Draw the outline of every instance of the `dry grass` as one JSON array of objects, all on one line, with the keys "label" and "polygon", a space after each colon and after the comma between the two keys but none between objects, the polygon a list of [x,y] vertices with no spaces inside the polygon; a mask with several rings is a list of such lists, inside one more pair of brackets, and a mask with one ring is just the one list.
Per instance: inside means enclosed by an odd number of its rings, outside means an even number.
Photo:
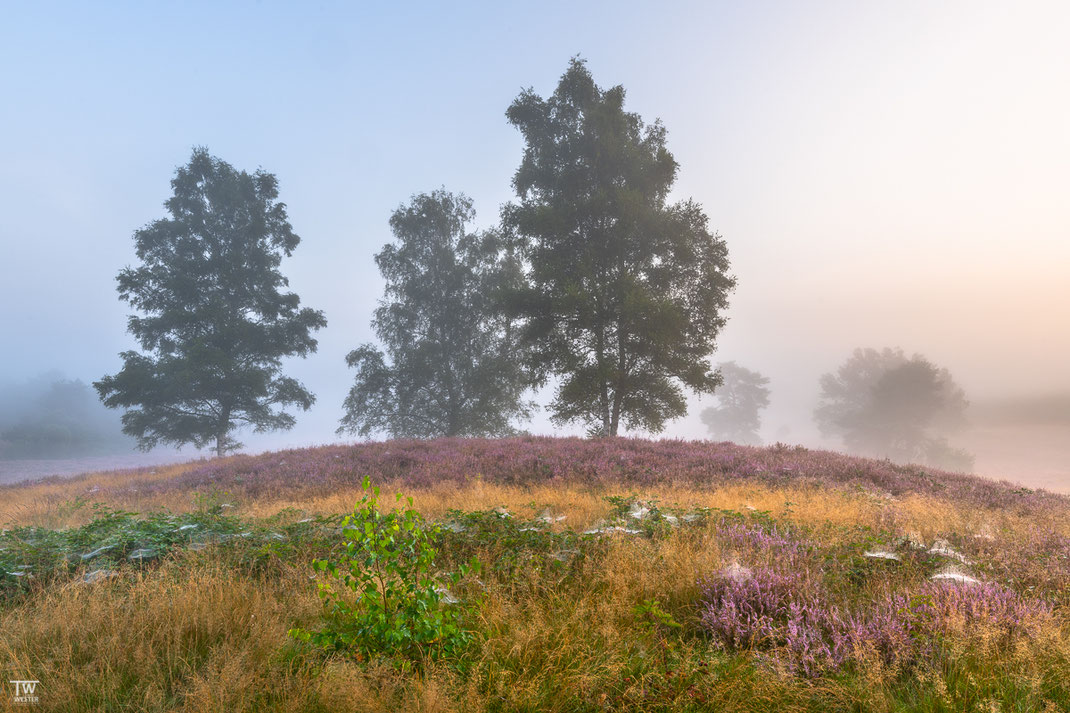
[{"label": "dry grass", "polygon": [[[927,536],[938,530],[956,529],[969,533],[1013,528],[1025,518],[1020,514],[960,507],[930,498],[911,496],[894,501],[858,492],[852,493],[809,486],[773,488],[750,484],[701,489],[690,486],[668,486],[649,492],[629,490],[641,498],[655,498],[665,505],[763,511],[803,525],[882,525],[894,518],[900,526]],[[53,528],[80,526],[94,517],[88,509],[68,507],[75,498],[99,502],[116,509],[143,512],[162,510],[180,513],[198,508],[198,494],[170,491],[143,495],[123,488],[125,473],[90,474],[67,483],[55,482],[8,487],[0,504],[0,521],[6,526],[34,525]],[[469,510],[489,509],[500,505],[517,511],[533,502],[567,515],[570,527],[585,527],[605,517],[609,509],[603,498],[608,492],[602,488],[567,486],[509,487],[475,480],[461,488],[451,483],[414,492],[417,509],[430,518],[440,518],[450,509]],[[315,491],[306,496],[266,497],[243,501],[225,492],[214,495],[235,504],[234,514],[260,519],[290,508],[310,514],[327,514],[347,511],[361,496],[361,490],[355,486],[325,495]],[[163,481],[181,475],[187,466],[171,466],[154,471],[153,480]],[[1050,523],[1060,532],[1070,534],[1070,522],[1063,518]],[[389,481],[379,483],[387,493],[397,486]]]},{"label": "dry grass", "polygon": [[[110,471],[101,473],[91,473],[67,479],[55,478],[29,484],[0,486],[0,521],[6,525],[37,525],[45,527],[66,527],[84,524],[93,514],[86,512],[70,512],[65,506],[77,498],[104,503],[114,508],[138,512],[166,509],[176,512],[189,511],[195,504],[191,493],[159,495],[142,493],[130,488],[129,483],[136,475],[128,471]],[[164,466],[136,472],[137,480],[147,483],[166,482],[188,471],[194,463]]]},{"label": "dry grass", "polygon": [[[1070,679],[1070,636],[1065,617],[1058,617],[1028,642],[1002,648],[997,636],[974,632],[956,639],[952,658],[915,672],[907,684],[876,661],[854,680],[804,682],[753,664],[748,655],[722,655],[698,686],[651,701],[649,695],[668,670],[685,670],[711,658],[703,641],[689,638],[659,650],[659,640],[638,635],[636,605],[654,598],[680,622],[693,629],[699,575],[722,569],[727,560],[711,527],[658,539],[613,539],[602,558],[586,560],[583,570],[568,585],[534,573],[522,586],[491,588],[478,614],[478,628],[487,635],[465,674],[440,664],[406,675],[389,666],[311,654],[287,639],[289,627],[314,627],[321,609],[305,560],[279,564],[266,576],[239,571],[211,550],[174,556],[158,567],[89,586],[75,582],[49,588],[0,611],[0,649],[11,676],[40,679],[40,710],[238,711],[719,710],[900,710],[904,705],[921,710],[1001,710],[1007,700],[1042,700],[1055,681]],[[814,487],[771,487],[745,484],[703,489],[680,485],[635,494],[668,505],[766,511],[779,521],[811,527],[833,546],[861,527],[915,534],[928,540],[948,532],[993,533],[1012,538],[1036,524],[1020,514],[966,508],[924,497],[886,498]],[[410,493],[424,515],[440,519],[450,510],[487,510],[499,506],[531,516],[545,507],[568,518],[555,528],[585,529],[608,516],[607,491],[589,487],[508,487],[474,480],[465,486],[436,486]],[[85,509],[72,511],[65,503],[96,488],[109,493],[101,500],[112,507],[142,511],[164,508],[180,513],[196,506],[192,494],[171,492],[149,496],[123,491],[121,474],[96,474],[70,481],[6,488],[0,516],[7,523],[69,528],[87,520]],[[248,518],[266,518],[288,508],[319,514],[346,512],[359,497],[359,491],[238,501],[234,512]],[[159,467],[151,477],[164,481],[183,472],[183,466]],[[1049,525],[1070,535],[1070,521],[1053,519]]]}]

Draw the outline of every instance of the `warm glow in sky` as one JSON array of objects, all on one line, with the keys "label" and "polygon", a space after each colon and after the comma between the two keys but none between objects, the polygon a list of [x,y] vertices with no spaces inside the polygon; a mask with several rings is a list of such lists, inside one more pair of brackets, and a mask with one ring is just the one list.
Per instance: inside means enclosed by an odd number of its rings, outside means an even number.
[{"label": "warm glow in sky", "polygon": [[[327,312],[319,353],[291,368],[320,398],[292,433],[273,436],[277,443],[330,441],[351,379],[342,357],[372,336],[368,323],[383,286],[371,258],[390,237],[386,218],[410,194],[443,186],[472,196],[484,227],[511,196],[509,181],[521,158],[521,138],[503,117],[507,105],[527,85],[549,94],[572,55],[582,54],[601,86],[625,85],[629,107],[650,121],[660,116],[681,169],[675,195],[700,201],[728,245],[738,285],[716,361],[733,359],[772,378],[773,401],[766,428],[807,439],[819,374],[834,369],[856,346],[899,346],[949,368],[972,398],[1070,391],[1070,3],[1062,2],[851,2],[437,3],[406,9],[350,3],[180,3],[166,9],[139,3],[11,4],[0,27],[0,134],[5,138],[0,170],[1,332],[6,336],[0,373],[18,379],[53,367],[87,381],[119,368],[118,352],[131,346],[113,276],[133,259],[132,232],[162,214],[172,172],[198,144],[238,167],[274,172],[302,244],[283,268],[305,304]],[[670,435],[702,436],[698,399],[690,415],[670,429]]]}]

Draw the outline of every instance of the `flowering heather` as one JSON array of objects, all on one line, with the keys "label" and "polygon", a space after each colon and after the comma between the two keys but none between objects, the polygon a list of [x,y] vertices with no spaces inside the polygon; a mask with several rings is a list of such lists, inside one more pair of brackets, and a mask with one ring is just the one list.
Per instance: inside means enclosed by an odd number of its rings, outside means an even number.
[{"label": "flowering heather", "polygon": [[750,561],[776,561],[782,566],[790,566],[799,562],[805,555],[809,548],[808,543],[792,538],[790,529],[775,524],[767,528],[760,525],[743,522],[731,522],[722,518],[716,529],[717,539],[723,551],[732,552],[739,556],[747,556]]},{"label": "flowering heather", "polygon": [[181,477],[160,481],[130,479],[129,486],[151,492],[173,489],[203,490],[215,488],[238,492],[253,497],[291,492],[333,491],[342,486],[358,487],[365,474],[380,482],[391,481],[408,490],[441,482],[463,483],[476,478],[503,485],[564,484],[646,487],[671,484],[705,487],[748,482],[776,486],[788,483],[864,490],[887,496],[918,494],[988,507],[1041,509],[1066,508],[1067,497],[1020,488],[1012,484],[914,466],[904,466],[828,452],[778,446],[760,448],[705,441],[520,437],[505,439],[441,439],[430,441],[403,440],[291,450],[252,456],[237,456],[193,467]]},{"label": "flowering heather", "polygon": [[701,624],[726,648],[741,650],[768,650],[792,672],[810,677],[836,670],[867,655],[877,654],[886,664],[904,666],[930,652],[938,636],[969,635],[983,629],[1000,634],[1007,642],[1030,631],[1033,623],[1051,616],[1053,610],[1045,602],[1023,599],[1010,589],[991,583],[971,586],[928,582],[912,593],[899,592],[888,595],[876,602],[852,608],[832,601],[822,586],[804,570],[759,568],[746,577],[719,575],[702,582]]},{"label": "flowering heather", "polygon": [[[50,705],[63,710],[111,709],[216,711],[573,710],[654,711],[769,710],[1064,711],[1070,703],[1070,499],[974,478],[800,449],[740,447],[725,443],[519,438],[496,441],[408,441],[308,449],[5,488],[6,549],[1,558],[10,596],[0,598],[0,651],[34,668],[17,674],[46,681]],[[286,631],[320,626],[323,607],[308,576],[310,560],[339,551],[338,523],[365,474],[388,492],[411,494],[420,513],[446,526],[436,546],[443,575],[475,557],[485,564],[481,576],[450,586],[450,596],[471,615],[472,647],[416,672],[396,669],[387,661],[330,655],[296,646]],[[93,503],[124,513],[109,530]]]},{"label": "flowering heather", "polygon": [[809,608],[820,602],[820,595],[816,588],[797,572],[783,573],[771,568],[760,568],[745,576],[717,576],[703,583],[703,600],[706,606],[701,618],[708,629],[719,636],[725,645],[734,648],[758,648],[771,644],[783,643],[785,625],[794,620],[798,608]]},{"label": "flowering heather", "polygon": [[979,560],[977,569],[991,578],[1014,587],[1017,591],[1038,591],[1070,607],[1070,537],[1053,531],[1049,528],[1034,525],[1024,532],[1001,535],[998,540],[976,540],[969,545]]}]

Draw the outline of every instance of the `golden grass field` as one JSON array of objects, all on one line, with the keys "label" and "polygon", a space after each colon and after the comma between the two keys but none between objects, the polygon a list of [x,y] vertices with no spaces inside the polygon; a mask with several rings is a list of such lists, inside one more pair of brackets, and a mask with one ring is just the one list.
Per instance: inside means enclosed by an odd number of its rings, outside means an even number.
[{"label": "golden grass field", "polygon": [[[389,663],[309,650],[286,635],[291,627],[316,628],[322,609],[310,571],[311,552],[262,557],[252,567],[235,548],[174,549],[152,567],[117,568],[120,575],[88,585],[78,576],[42,584],[6,601],[0,614],[0,649],[9,677],[39,679],[37,711],[503,711],[696,710],[731,711],[1066,710],[1070,680],[1069,570],[1030,572],[1028,581],[1056,603],[1054,613],[1021,637],[954,621],[941,640],[940,655],[907,669],[862,656],[848,673],[811,678],[787,674],[751,651],[726,650],[702,634],[695,602],[701,597],[699,578],[721,571],[742,555],[727,549],[714,519],[700,526],[653,537],[602,537],[597,551],[563,575],[535,567],[499,576],[488,572],[485,592],[470,616],[479,639],[463,668],[444,660],[407,671]],[[1025,548],[1040,528],[1070,542],[1070,509],[983,508],[910,493],[892,497],[805,484],[668,484],[646,492],[612,484],[508,485],[477,479],[404,489],[424,517],[441,521],[452,510],[485,511],[501,508],[531,517],[544,508],[566,517],[550,528],[581,531],[611,517],[612,506],[603,496],[625,494],[686,508],[761,513],[779,527],[806,534],[828,552],[850,551],[872,533],[893,533],[927,543],[940,538],[982,536],[972,560],[1009,542]],[[177,489],[129,491],[129,473],[98,473],[67,480],[6,487],[0,510],[5,527],[76,528],[94,520],[90,508],[71,505],[78,497],[127,511],[188,513],[204,506],[204,496]],[[264,494],[216,493],[235,505],[228,514],[248,522],[288,521],[347,512],[362,493],[356,478],[352,485],[327,493],[318,486]],[[851,584],[853,601],[875,599],[893,583],[916,581],[917,576],[876,571]],[[640,627],[635,606],[654,599],[682,625],[680,635]],[[167,483],[187,472],[180,464],[139,473],[138,483]],[[492,541],[479,548],[479,559],[490,563],[503,556]],[[775,565],[775,555],[756,553],[747,562],[750,566]],[[27,710],[12,701],[8,687],[0,705]],[[399,484],[378,480],[386,493]]]}]

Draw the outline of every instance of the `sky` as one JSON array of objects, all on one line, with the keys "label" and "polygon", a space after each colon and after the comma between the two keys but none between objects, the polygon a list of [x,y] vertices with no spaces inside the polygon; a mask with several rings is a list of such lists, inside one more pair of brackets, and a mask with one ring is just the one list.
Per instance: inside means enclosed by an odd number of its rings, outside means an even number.
[{"label": "sky", "polygon": [[[88,382],[120,369],[119,352],[136,346],[124,329],[129,308],[116,297],[115,274],[134,260],[132,232],[163,215],[173,173],[198,145],[241,169],[274,172],[301,245],[281,267],[304,304],[326,312],[316,355],[286,364],[319,398],[291,432],[244,439],[254,448],[330,442],[352,377],[343,360],[348,350],[375,338],[368,323],[383,286],[372,257],[391,237],[386,220],[410,195],[443,187],[470,195],[478,213],[476,227],[490,227],[507,200],[524,144],[503,113],[523,88],[550,95],[572,56],[582,56],[600,86],[624,85],[629,110],[663,122],[680,169],[673,199],[695,198],[726,241],[737,285],[714,361],[733,360],[770,377],[773,401],[765,421],[769,438],[810,440],[819,376],[845,360],[856,346],[900,347],[948,368],[972,399],[1070,392],[1070,2],[816,2],[270,3],[28,3],[0,0],[0,305],[0,375],[15,380],[55,368]],[[703,398],[692,398],[689,416],[668,426],[665,436],[702,437]],[[529,426],[533,432],[553,433],[544,413]]]}]

